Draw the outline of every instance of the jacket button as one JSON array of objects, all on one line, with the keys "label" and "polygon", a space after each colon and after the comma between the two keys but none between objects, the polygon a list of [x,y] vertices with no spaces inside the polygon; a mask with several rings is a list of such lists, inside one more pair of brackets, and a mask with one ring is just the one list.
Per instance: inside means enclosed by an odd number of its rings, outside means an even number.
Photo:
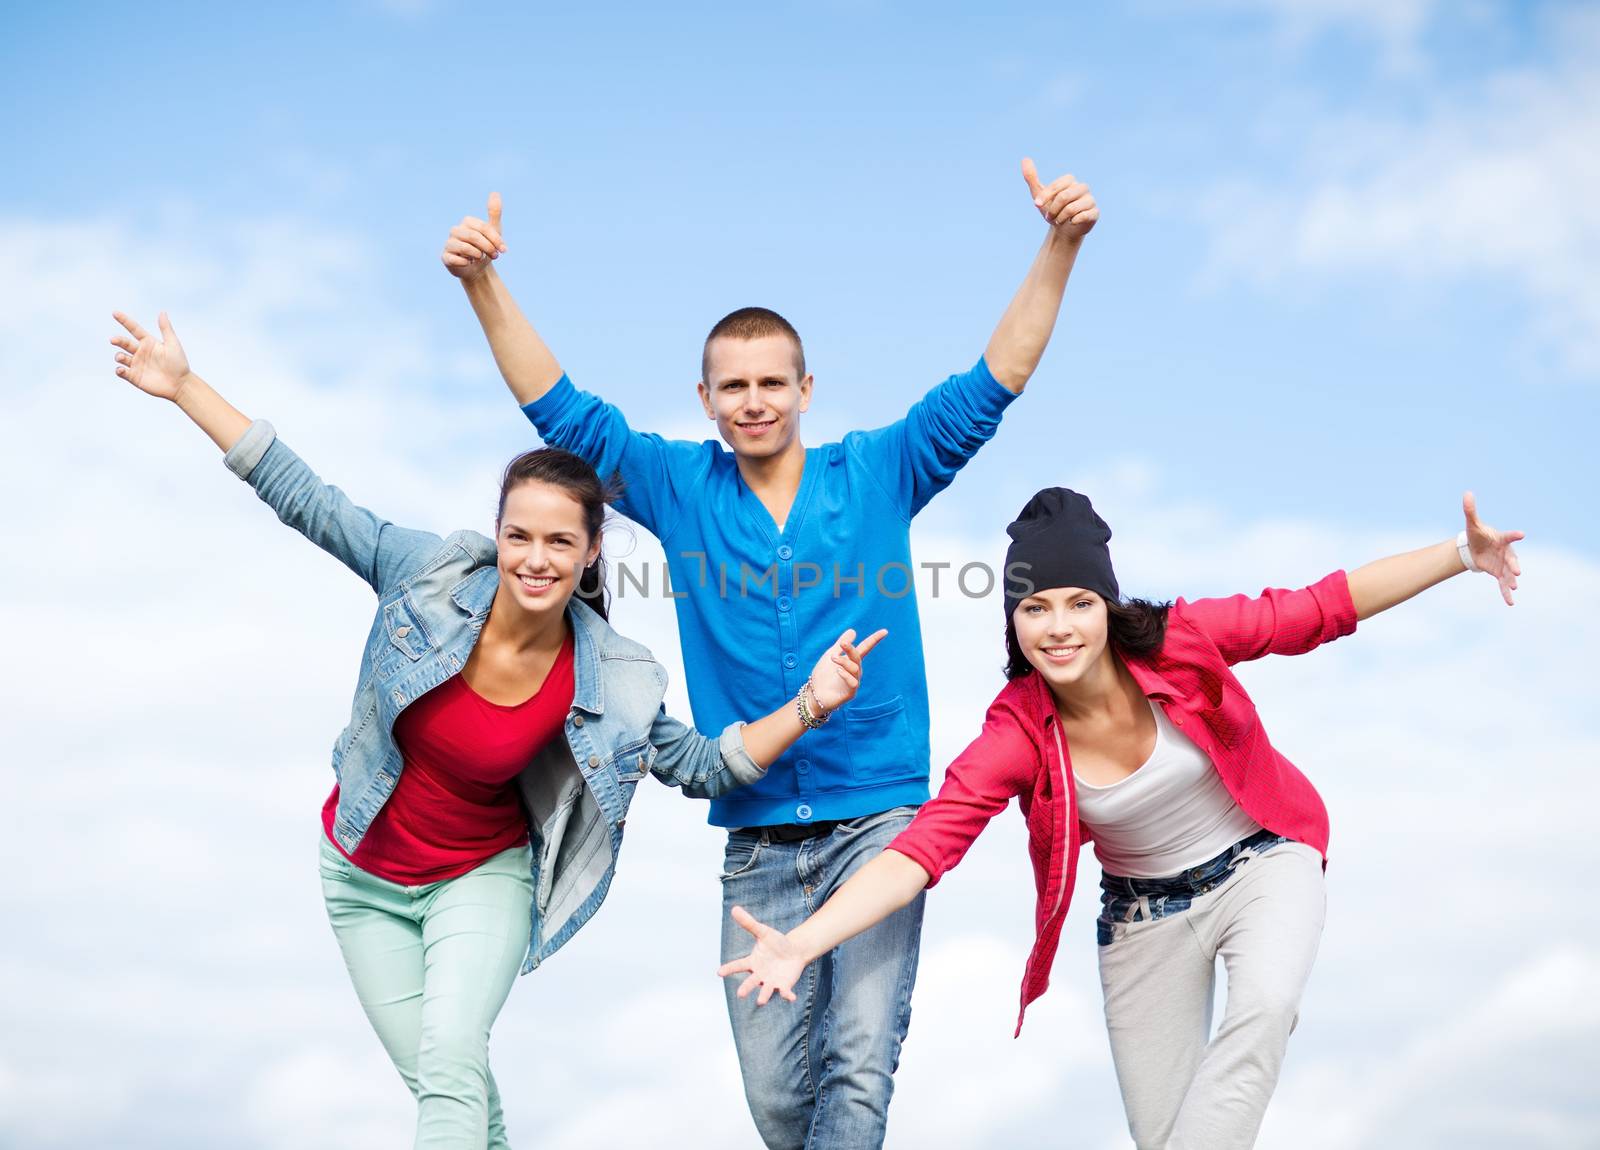
[{"label": "jacket button", "polygon": [[618,820],[616,824],[617,829],[621,830],[624,827],[626,820],[625,816],[624,818]]},{"label": "jacket button", "polygon": [[584,718],[580,715],[574,714],[572,721],[574,726],[580,728],[584,726]]},{"label": "jacket button", "polygon": [[808,804],[801,804],[796,809],[796,817],[802,820],[808,820],[812,817],[813,811],[812,807]]},{"label": "jacket button", "polygon": [[409,626],[403,625],[395,629],[394,634],[395,638],[403,638],[409,634],[410,630]]},{"label": "jacket button", "polygon": [[601,761],[598,756],[591,755],[587,761],[590,768],[599,768]]},{"label": "jacket button", "polygon": [[777,555],[780,560],[787,560],[792,557],[793,551],[789,545],[785,544],[777,548]]}]

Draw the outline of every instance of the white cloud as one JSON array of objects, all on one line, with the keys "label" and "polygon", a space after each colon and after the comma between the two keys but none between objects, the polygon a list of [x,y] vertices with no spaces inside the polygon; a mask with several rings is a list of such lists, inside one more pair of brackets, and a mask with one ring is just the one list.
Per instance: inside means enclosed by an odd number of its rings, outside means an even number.
[{"label": "white cloud", "polygon": [[413,1124],[408,1113],[410,1094],[375,1044],[356,1041],[362,1036],[352,1030],[343,1035],[344,1041],[309,1044],[256,1073],[241,1094],[242,1119],[264,1146],[277,1150],[340,1150],[352,1146],[402,1146],[410,1140]]},{"label": "white cloud", "polygon": [[1543,68],[1507,68],[1487,76],[1454,99],[1432,99],[1417,118],[1351,114],[1299,126],[1306,145],[1297,179],[1275,187],[1240,178],[1215,187],[1204,213],[1213,233],[1213,274],[1276,283],[1303,272],[1366,277],[1389,273],[1416,284],[1458,280],[1485,285],[1513,284],[1533,306],[1535,334],[1574,375],[1600,376],[1600,281],[1592,274],[1600,253],[1600,64],[1600,20],[1590,10],[1545,21],[1553,63]]},{"label": "white cloud", "polygon": [[[47,225],[15,220],[0,226],[0,253],[33,253],[0,264],[0,333],[30,373],[0,459],[21,559],[0,569],[0,620],[25,659],[7,664],[7,833],[4,837],[6,953],[0,967],[0,1142],[43,1146],[280,1147],[393,1145],[409,1126],[409,1101],[358,1009],[320,907],[312,853],[331,740],[343,719],[371,597],[358,581],[281,528],[177,412],[132,393],[110,376],[105,311],[124,300],[146,317],[165,302],[200,369],[250,412],[267,415],[326,476],[400,520],[443,529],[488,520],[497,467],[528,435],[500,393],[446,394],[432,385],[473,371],[417,317],[388,314],[355,246],[288,224],[273,245],[199,248],[177,232],[138,237],[122,224]],[[1335,823],[1331,924],[1265,1146],[1317,1146],[1318,1132],[1349,1131],[1341,1146],[1383,1146],[1389,1123],[1412,1122],[1407,1145],[1454,1144],[1414,1114],[1469,1112],[1479,1130],[1535,1129],[1548,1147],[1592,1144],[1600,1129],[1569,1068],[1600,1036],[1592,1011],[1548,1008],[1541,987],[1572,1003],[1592,979],[1600,935],[1565,876],[1584,874],[1597,747],[1584,688],[1597,625],[1579,611],[1600,571],[1578,556],[1530,548],[1522,603],[1505,611],[1486,580],[1459,579],[1309,659],[1268,661],[1242,670],[1278,742],[1324,789]],[[553,1147],[753,1144],[716,980],[720,844],[698,805],[658,787],[641,793],[610,904],[558,958],[518,983],[495,1031],[494,1056],[513,1137]],[[1094,865],[1088,858],[1051,991],[1010,1038],[1033,906],[1021,819],[1007,811],[930,899],[920,982],[892,1122],[890,1146],[1121,1145],[1123,1125],[1101,1026],[1092,939]],[[1173,493],[1177,479],[1134,459],[1089,488],[1116,529],[1118,567],[1128,588],[1164,596],[1289,585],[1418,541],[1404,524],[1264,522]],[[922,601],[938,765],[964,746],[999,683],[999,607],[948,593]],[[942,518],[917,534],[918,559],[1000,562],[1005,508],[979,537]],[[618,625],[652,646],[674,673],[668,706],[687,713],[669,603],[627,599]],[[294,252],[336,252],[317,272],[345,346],[324,348],[333,324],[298,309]],[[1490,1077],[1500,1049],[1515,1050],[1519,1072]],[[1382,1086],[1404,1081],[1405,1112]],[[636,558],[660,556],[641,531]],[[375,370],[365,350],[389,348]]]},{"label": "white cloud", "polygon": [[[1209,0],[1209,7],[1226,11],[1257,14],[1271,21],[1277,34],[1291,47],[1302,47],[1316,37],[1333,32],[1352,34],[1376,44],[1383,52],[1387,66],[1401,71],[1418,67],[1418,41],[1439,7],[1435,0]],[[1457,5],[1457,19],[1464,5]]]},{"label": "white cloud", "polygon": [[[1567,946],[1544,952],[1509,970],[1486,994],[1462,1000],[1448,1023],[1364,1062],[1316,1066],[1289,1081],[1270,1115],[1263,1135],[1276,1143],[1314,1150],[1341,1150],[1353,1146],[1574,1147],[1591,1145],[1595,1134],[1592,1106],[1592,1065],[1600,1030],[1600,1012],[1591,993],[1600,972],[1600,950]],[[1446,1098],[1450,1106],[1429,1106],[1425,1100]]]}]

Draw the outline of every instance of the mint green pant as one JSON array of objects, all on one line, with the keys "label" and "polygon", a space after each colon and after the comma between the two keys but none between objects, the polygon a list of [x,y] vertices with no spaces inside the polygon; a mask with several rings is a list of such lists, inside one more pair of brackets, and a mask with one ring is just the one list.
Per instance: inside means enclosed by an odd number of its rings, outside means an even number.
[{"label": "mint green pant", "polygon": [[349,862],[321,836],[319,866],[327,912],[360,1002],[402,1079],[417,1100],[416,1150],[504,1150],[508,1147],[499,1094],[488,1066],[488,1034],[527,952],[532,892],[528,846],[503,851],[464,876],[410,887],[383,880]]}]

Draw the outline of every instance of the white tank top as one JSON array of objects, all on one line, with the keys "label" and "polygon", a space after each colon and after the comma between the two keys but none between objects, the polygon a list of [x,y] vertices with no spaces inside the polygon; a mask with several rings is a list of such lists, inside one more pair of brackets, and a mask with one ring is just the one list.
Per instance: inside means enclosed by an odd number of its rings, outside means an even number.
[{"label": "white tank top", "polygon": [[1232,798],[1210,759],[1166,717],[1162,709],[1151,701],[1158,731],[1155,746],[1148,760],[1127,777],[1107,786],[1095,786],[1074,775],[1079,817],[1092,833],[1097,857],[1107,874],[1145,878],[1168,877],[1212,858],[1231,845],[1262,829]]}]

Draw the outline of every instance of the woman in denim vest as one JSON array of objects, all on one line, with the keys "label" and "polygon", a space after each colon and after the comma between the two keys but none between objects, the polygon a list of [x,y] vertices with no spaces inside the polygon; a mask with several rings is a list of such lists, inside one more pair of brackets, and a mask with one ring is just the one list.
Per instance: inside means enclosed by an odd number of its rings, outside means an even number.
[{"label": "woman in denim vest", "polygon": [[[1251,1146],[1274,1087],[1323,928],[1327,813],[1312,784],[1272,746],[1253,705],[1229,667],[1270,654],[1299,654],[1353,631],[1357,623],[1465,570],[1494,575],[1509,606],[1521,570],[1512,545],[1523,533],[1495,531],[1479,521],[1471,494],[1464,499],[1466,526],[1455,539],[1330,575],[1305,589],[1160,605],[1122,599],[1107,547],[1111,532],[1081,494],[1053,487],[1037,493],[1009,529],[1006,599],[1007,685],[990,706],[981,735],[950,765],[939,793],[892,843],[804,923],[784,935],[736,908],[733,915],[756,939],[752,954],[721,967],[723,976],[749,972],[738,993],[786,996],[808,962],[911,900],[958,863],[986,824],[1016,797],[1027,821],[1037,896],[1036,939],[1023,976],[1022,1008],[1044,992],[1076,875],[1079,846],[1092,837],[1103,872],[1098,955],[1111,1048],[1133,1139],[1141,1149],[1229,1150]],[[1227,1006],[1213,1037],[1210,1030],[1216,958],[1228,971]]]},{"label": "woman in denim vest", "polygon": [[529,452],[510,462],[501,485],[495,540],[465,530],[444,538],[388,523],[321,481],[262,421],[251,422],[194,373],[164,313],[159,340],[118,312],[127,334],[115,336],[117,374],[147,394],[173,401],[225,452],[225,461],[281,518],[365,579],[379,598],[348,723],[332,748],[336,784],[324,807],[319,864],[329,917],[363,1007],[418,1106],[416,1147],[505,1147],[507,1134],[487,1055],[489,1030],[515,979],[553,954],[599,908],[611,881],[631,795],[645,773],[703,798],[755,781],[788,746],[855,695],[862,659],[885,632],[857,644],[848,630],[825,653],[795,700],[757,722],[732,724],[713,740],[664,714],[665,672],[644,647],[619,635],[607,624],[600,551],[608,493],[588,463],[558,448]]}]

